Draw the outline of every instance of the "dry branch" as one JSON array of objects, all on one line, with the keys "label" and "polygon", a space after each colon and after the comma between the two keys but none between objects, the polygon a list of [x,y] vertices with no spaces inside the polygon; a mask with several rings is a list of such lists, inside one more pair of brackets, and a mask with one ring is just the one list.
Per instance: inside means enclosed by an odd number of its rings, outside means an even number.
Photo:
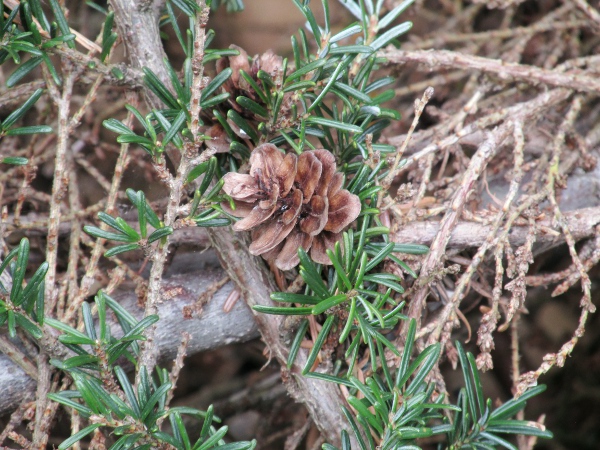
[{"label": "dry branch", "polygon": [[[443,261],[450,236],[457,223],[469,194],[474,184],[511,130],[506,126],[502,126],[490,133],[487,140],[481,145],[471,160],[462,182],[452,199],[449,210],[445,215],[439,225],[439,230],[431,244],[430,251],[426,257],[421,268],[420,279],[427,280],[440,266],[440,262]],[[429,291],[429,284],[420,286],[412,298],[409,307],[408,315],[420,324],[421,313],[424,303]]]},{"label": "dry branch", "polygon": [[579,9],[580,9],[591,19],[590,23],[594,28],[596,33],[600,32],[600,13],[586,1],[584,0],[574,0],[573,3],[575,3]]},{"label": "dry branch", "polygon": [[[483,245],[492,228],[492,224],[462,221],[457,223],[451,233],[446,248],[460,250],[471,248],[477,248]],[[566,222],[576,241],[594,236],[596,225],[600,224],[600,207],[591,207],[565,213]],[[402,227],[393,237],[394,241],[400,243],[414,243],[430,245],[438,234],[440,230],[440,221],[429,220],[425,222],[411,222]],[[564,243],[565,239],[551,217],[546,217],[537,223],[541,233],[537,236],[538,251],[545,250]],[[514,247],[524,245],[529,227],[526,222],[522,224],[514,224],[508,236],[510,245]]]},{"label": "dry branch", "polygon": [[387,59],[388,63],[399,64],[416,63],[425,64],[431,68],[438,67],[478,71],[494,76],[506,82],[512,82],[517,81],[535,85],[539,84],[565,88],[598,94],[600,93],[600,82],[597,77],[572,73],[566,73],[555,70],[547,70],[534,66],[504,62],[499,59],[493,59],[451,51],[441,50],[415,51],[389,50],[380,52],[380,56]]}]

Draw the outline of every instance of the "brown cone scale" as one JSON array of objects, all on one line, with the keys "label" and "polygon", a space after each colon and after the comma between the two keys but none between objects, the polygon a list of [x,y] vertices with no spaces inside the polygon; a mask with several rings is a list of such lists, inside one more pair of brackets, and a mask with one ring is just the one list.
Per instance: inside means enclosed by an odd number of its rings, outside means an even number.
[{"label": "brown cone scale", "polygon": [[331,249],[341,237],[341,232],[358,217],[361,209],[360,198],[342,188],[344,178],[342,173],[336,172],[336,164],[332,153],[323,149],[303,152],[299,157],[292,153],[285,154],[272,144],[262,144],[254,150],[250,159],[250,174],[229,173],[225,175],[223,191],[231,197],[235,206],[234,210],[224,203],[225,209],[234,216],[243,218],[232,227],[237,231],[252,230],[251,253],[273,261],[280,270],[289,270],[299,263],[297,252],[301,246],[317,263],[330,264],[325,250]]}]

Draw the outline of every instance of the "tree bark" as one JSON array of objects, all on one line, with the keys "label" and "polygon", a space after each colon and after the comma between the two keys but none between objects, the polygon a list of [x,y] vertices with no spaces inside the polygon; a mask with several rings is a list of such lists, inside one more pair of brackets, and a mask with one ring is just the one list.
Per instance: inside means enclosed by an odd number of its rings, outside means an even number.
[{"label": "tree bark", "polygon": [[[164,1],[160,0],[109,0],[115,14],[116,22],[130,61],[134,68],[141,69],[145,67],[151,70],[168,89],[172,89],[164,61],[167,57],[160,38],[159,19],[160,9]],[[153,109],[161,109],[165,106],[157,96],[148,89],[143,89],[144,95],[149,107]],[[180,153],[175,149],[168,148],[166,153],[173,166],[177,167],[181,159]]]}]

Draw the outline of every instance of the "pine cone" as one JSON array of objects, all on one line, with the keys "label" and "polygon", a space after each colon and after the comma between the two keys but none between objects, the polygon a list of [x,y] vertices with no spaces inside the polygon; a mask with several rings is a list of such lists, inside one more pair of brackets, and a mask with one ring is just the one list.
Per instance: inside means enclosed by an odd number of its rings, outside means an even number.
[{"label": "pine cone", "polygon": [[[216,65],[218,74],[229,67],[232,71],[231,75],[221,86],[222,91],[229,94],[228,101],[218,106],[227,118],[227,122],[232,131],[240,138],[245,139],[249,136],[227,114],[229,110],[233,110],[240,114],[252,128],[257,129],[260,123],[266,123],[265,118],[248,109],[241,106],[236,100],[241,96],[248,98],[268,110],[272,109],[270,105],[266,105],[251,83],[240,74],[242,70],[259,86],[263,85],[263,81],[258,78],[259,71],[263,71],[269,76],[275,85],[280,82],[283,69],[283,58],[270,50],[255,56],[250,60],[247,52],[240,47],[231,44],[230,48],[239,51],[238,55],[218,59]],[[291,114],[294,92],[285,92],[277,113],[277,127],[286,127],[280,123],[289,119]],[[215,124],[217,130],[213,133],[224,137],[218,142],[213,142],[218,149],[225,148],[221,143],[230,143],[221,124]],[[212,141],[218,140],[212,134]],[[292,71],[292,66],[287,67]]]},{"label": "pine cone", "polygon": [[221,72],[229,66],[232,70],[232,75],[222,86],[224,92],[230,93],[229,102],[229,106],[238,112],[251,118],[253,115],[244,110],[236,101],[238,96],[243,95],[259,103],[262,103],[254,89],[242,76],[240,72],[242,70],[248,74],[258,85],[262,85],[257,76],[260,69],[268,73],[274,79],[278,73],[283,69],[283,58],[275,54],[270,50],[260,55],[255,55],[250,63],[248,53],[239,46],[231,45],[230,48],[239,51],[239,55],[225,58],[220,58],[217,62],[217,72]]},{"label": "pine cone", "polygon": [[262,144],[254,150],[250,159],[250,174],[230,172],[225,175],[223,191],[233,199],[236,208],[232,211],[227,203],[223,204],[224,209],[234,216],[243,218],[232,227],[236,231],[252,230],[252,243],[249,248],[251,253],[272,261],[282,270],[288,270],[300,263],[296,252],[301,246],[316,263],[331,264],[326,252],[340,239],[342,230],[357,218],[361,209],[361,202],[357,196],[342,188],[344,175],[336,170],[335,158],[330,151],[323,149],[303,152],[299,157],[292,153],[285,154],[272,144]]}]

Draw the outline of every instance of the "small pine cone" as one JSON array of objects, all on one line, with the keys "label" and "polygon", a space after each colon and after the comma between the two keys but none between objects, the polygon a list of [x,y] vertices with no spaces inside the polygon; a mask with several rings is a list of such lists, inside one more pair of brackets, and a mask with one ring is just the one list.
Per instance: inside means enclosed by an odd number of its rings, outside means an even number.
[{"label": "small pine cone", "polygon": [[239,46],[231,45],[230,48],[238,51],[240,55],[221,58],[217,61],[217,72],[220,72],[229,67],[233,70],[231,76],[222,86],[223,91],[230,94],[229,101],[229,106],[242,114],[248,114],[236,101],[237,97],[241,95],[245,96],[259,103],[262,103],[259,97],[252,86],[243,78],[240,72],[243,70],[260,86],[261,84],[257,77],[259,70],[266,72],[273,80],[283,69],[283,58],[275,54],[270,50],[260,55],[256,55],[250,62],[247,52]]},{"label": "small pine cone", "polygon": [[227,203],[223,204],[224,209],[234,216],[243,218],[232,227],[236,231],[252,230],[252,243],[250,247],[251,253],[273,261],[280,270],[289,270],[299,263],[297,252],[301,246],[316,263],[331,264],[325,250],[333,248],[336,242],[341,239],[341,232],[358,217],[361,210],[361,202],[357,196],[342,188],[344,175],[336,170],[335,158],[330,151],[323,149],[303,152],[299,157],[292,153],[285,154],[272,144],[262,144],[254,150],[250,159],[250,174],[231,172],[225,175],[223,191],[233,199],[235,210],[230,209]]},{"label": "small pine cone", "polygon": [[[266,105],[259,94],[255,90],[253,86],[260,86],[264,84],[258,77],[260,71],[266,73],[276,85],[280,83],[283,72],[283,58],[270,50],[255,56],[250,60],[247,52],[240,47],[231,44],[230,48],[238,51],[240,55],[217,59],[217,73],[231,67],[232,74],[223,84],[221,88],[223,92],[230,94],[227,102],[219,106],[227,114],[227,110],[232,109],[241,115],[247,121],[249,125],[256,128],[260,122],[264,122],[265,118],[238,103],[238,99],[241,95],[268,109],[271,107]],[[285,92],[277,113],[278,121],[278,127],[281,123],[285,123],[290,119],[294,99],[294,92]],[[234,133],[242,139],[246,139],[248,135],[229,117],[227,122]],[[242,76],[241,71],[244,71],[255,84],[248,82],[248,79]],[[288,69],[293,70],[291,64]]]}]

